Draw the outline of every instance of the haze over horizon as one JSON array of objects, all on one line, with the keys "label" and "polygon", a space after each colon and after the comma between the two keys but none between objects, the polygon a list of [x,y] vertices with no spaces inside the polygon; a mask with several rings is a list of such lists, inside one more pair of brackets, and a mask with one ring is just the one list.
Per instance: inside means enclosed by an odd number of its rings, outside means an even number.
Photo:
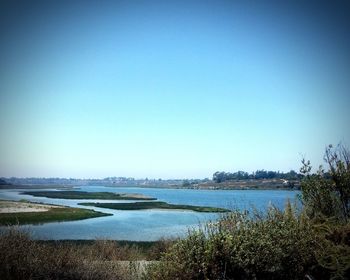
[{"label": "haze over horizon", "polygon": [[32,177],[99,178],[118,176],[141,178],[210,178],[215,171],[254,171],[260,169],[280,171],[299,170],[303,155],[316,167],[321,164],[325,146],[332,143],[350,145],[350,31],[349,5],[344,1],[329,3],[317,1],[251,1],[190,1],[63,1],[54,4],[47,1],[9,1],[0,3],[0,177]]}]

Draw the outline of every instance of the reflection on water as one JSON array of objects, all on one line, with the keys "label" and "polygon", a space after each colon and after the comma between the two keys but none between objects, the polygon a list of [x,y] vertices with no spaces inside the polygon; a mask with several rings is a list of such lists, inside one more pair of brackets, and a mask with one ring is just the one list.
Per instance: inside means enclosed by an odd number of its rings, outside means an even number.
[{"label": "reflection on water", "polygon": [[[30,201],[86,208],[113,214],[113,216],[102,217],[78,221],[55,223],[49,223],[41,225],[27,225],[22,227],[29,230],[35,239],[87,239],[104,238],[120,240],[139,240],[146,241],[157,240],[163,237],[175,237],[184,236],[187,232],[188,228],[193,228],[208,221],[217,219],[221,215],[214,213],[201,213],[186,211],[151,210],[126,211],[106,209],[78,205],[78,203],[83,202],[87,200],[55,199],[25,195],[20,194],[21,190],[0,190],[0,199],[16,200],[25,199]],[[83,186],[78,190],[87,191],[101,191],[125,193],[138,193],[157,198],[168,203],[218,207],[233,209],[248,209],[253,206],[261,210],[265,209],[270,203],[282,209],[288,198],[294,201],[297,191],[261,190],[198,190],[168,189],[125,187]],[[110,200],[88,200],[89,202],[118,202]],[[127,201],[118,201],[122,203]]]}]

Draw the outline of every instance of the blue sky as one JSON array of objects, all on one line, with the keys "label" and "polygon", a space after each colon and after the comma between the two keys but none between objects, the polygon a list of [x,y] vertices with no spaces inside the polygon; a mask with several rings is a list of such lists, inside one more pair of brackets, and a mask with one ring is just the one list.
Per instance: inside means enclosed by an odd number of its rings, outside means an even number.
[{"label": "blue sky", "polygon": [[0,176],[37,177],[67,177],[98,178],[110,176],[129,176],[139,178],[210,178],[215,171],[257,170],[262,169],[287,171],[291,169],[298,170],[303,156],[310,159],[315,166],[321,164],[325,146],[330,143],[350,144],[349,122],[350,118],[349,7],[339,2],[333,5],[289,4],[279,5],[271,1],[245,3],[241,1],[146,1],[67,2],[51,5],[36,0],[31,4],[19,1],[17,5],[3,5],[1,22],[0,71]]}]

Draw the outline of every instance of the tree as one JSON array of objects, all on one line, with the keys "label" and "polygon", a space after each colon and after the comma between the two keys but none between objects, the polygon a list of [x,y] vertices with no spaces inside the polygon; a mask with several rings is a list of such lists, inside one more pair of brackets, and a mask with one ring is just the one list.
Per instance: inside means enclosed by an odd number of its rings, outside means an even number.
[{"label": "tree", "polygon": [[191,186],[190,185],[190,184],[189,180],[185,179],[187,180],[183,180],[182,186],[185,187]]},{"label": "tree", "polygon": [[226,175],[226,173],[224,172],[220,172],[218,171],[214,173],[213,176],[213,181],[217,182],[215,183],[220,183],[227,180]]},{"label": "tree", "polygon": [[1,179],[0,180],[0,185],[7,185],[8,184],[5,180]]},{"label": "tree", "polygon": [[302,201],[308,214],[313,218],[322,217],[335,218],[340,221],[346,222],[350,220],[350,152],[344,145],[340,144],[334,148],[331,144],[326,149],[324,159],[329,170],[326,173],[321,165],[315,174],[311,173],[311,169],[310,161],[302,160],[303,165],[300,171],[304,176],[304,177],[301,183]]}]

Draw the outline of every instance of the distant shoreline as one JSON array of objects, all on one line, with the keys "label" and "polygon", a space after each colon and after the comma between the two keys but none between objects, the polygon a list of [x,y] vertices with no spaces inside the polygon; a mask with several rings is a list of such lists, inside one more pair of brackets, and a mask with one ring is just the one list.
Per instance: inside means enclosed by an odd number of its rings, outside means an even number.
[{"label": "distant shoreline", "polygon": [[122,188],[144,188],[167,189],[177,189],[212,190],[300,190],[300,181],[291,181],[286,184],[285,181],[278,179],[250,179],[246,180],[242,180],[228,181],[220,183],[216,183],[212,181],[196,184],[192,184],[184,186],[180,184],[110,184],[96,182],[95,184],[74,184],[70,185],[64,184],[60,185],[56,184],[16,184],[0,185],[0,189],[24,189],[28,190],[33,189],[49,189],[70,190],[78,188],[83,186],[89,187],[98,186]]}]

